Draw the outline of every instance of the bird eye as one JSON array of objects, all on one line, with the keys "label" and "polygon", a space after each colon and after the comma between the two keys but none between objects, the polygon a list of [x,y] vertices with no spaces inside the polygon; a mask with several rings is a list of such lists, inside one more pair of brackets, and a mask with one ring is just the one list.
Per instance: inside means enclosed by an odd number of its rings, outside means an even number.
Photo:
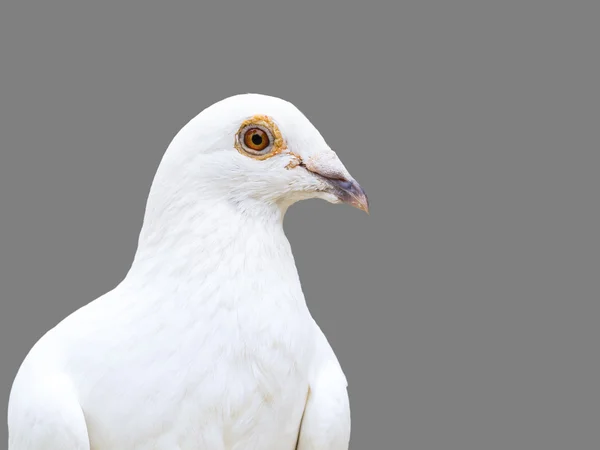
[{"label": "bird eye", "polygon": [[259,152],[263,151],[264,149],[268,147],[270,143],[270,139],[266,132],[259,128],[251,128],[246,130],[244,134],[244,143],[246,147],[252,150]]},{"label": "bird eye", "polygon": [[272,157],[287,149],[286,144],[277,125],[271,117],[263,115],[255,115],[241,123],[235,138],[234,146],[242,155],[259,160],[264,160]]}]

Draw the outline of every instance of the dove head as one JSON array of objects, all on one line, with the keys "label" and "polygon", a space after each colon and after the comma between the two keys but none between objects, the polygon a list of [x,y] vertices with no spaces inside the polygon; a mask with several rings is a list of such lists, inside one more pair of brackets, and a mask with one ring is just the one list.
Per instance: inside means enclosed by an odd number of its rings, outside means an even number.
[{"label": "dove head", "polygon": [[283,215],[291,204],[303,199],[320,198],[332,203],[345,203],[368,212],[368,201],[365,193],[315,127],[293,104],[278,98],[259,94],[245,94],[226,98],[205,109],[182,128],[169,145],[157,174],[156,184],[176,195],[201,202],[203,208],[211,208],[211,202],[229,206],[247,214],[260,214],[276,210]]}]

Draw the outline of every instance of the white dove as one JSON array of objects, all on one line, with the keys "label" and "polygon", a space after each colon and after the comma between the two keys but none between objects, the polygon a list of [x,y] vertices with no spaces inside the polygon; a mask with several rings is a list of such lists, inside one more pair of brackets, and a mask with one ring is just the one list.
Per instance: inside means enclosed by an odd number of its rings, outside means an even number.
[{"label": "white dove", "polygon": [[350,436],[350,412],[346,378],[330,345],[307,308],[289,242],[281,225],[287,208],[298,200],[317,197],[333,203],[347,203],[368,212],[367,196],[317,130],[293,104],[278,98],[255,93],[229,97],[203,110],[177,133],[165,152],[150,189],[136,253],[129,272],[114,289],[71,314],[41,338],[25,358],[14,381],[8,407],[9,450],[347,450]]}]

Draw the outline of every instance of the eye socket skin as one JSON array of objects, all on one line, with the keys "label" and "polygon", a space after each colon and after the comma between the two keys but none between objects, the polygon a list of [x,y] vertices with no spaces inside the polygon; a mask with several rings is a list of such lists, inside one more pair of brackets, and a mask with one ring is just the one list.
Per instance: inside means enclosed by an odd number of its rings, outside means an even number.
[{"label": "eye socket skin", "polygon": [[237,133],[234,146],[242,155],[255,159],[262,160],[270,158],[280,153],[287,148],[286,144],[282,137],[280,130],[271,117],[263,115],[256,115],[242,122]]}]

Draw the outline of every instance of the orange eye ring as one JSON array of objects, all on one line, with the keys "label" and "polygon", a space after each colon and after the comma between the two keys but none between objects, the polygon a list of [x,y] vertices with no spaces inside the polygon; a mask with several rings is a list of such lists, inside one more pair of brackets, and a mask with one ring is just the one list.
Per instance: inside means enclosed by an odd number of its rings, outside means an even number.
[{"label": "orange eye ring", "polygon": [[241,123],[235,138],[234,147],[243,155],[258,160],[265,160],[274,156],[287,149],[287,146],[278,127],[271,117],[263,115],[254,115]]},{"label": "orange eye ring", "polygon": [[270,145],[271,141],[269,135],[265,131],[257,127],[253,127],[246,130],[244,134],[244,145],[249,149],[257,152],[261,152]]}]

